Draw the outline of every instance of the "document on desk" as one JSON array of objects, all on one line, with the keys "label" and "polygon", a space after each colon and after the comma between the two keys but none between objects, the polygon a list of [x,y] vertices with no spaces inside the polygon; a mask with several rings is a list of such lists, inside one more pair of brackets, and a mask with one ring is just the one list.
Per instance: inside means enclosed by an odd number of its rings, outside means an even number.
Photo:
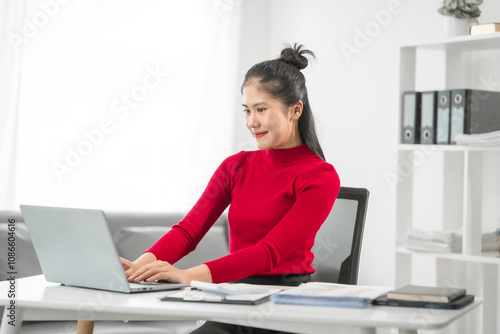
[{"label": "document on desk", "polygon": [[390,287],[372,286],[362,286],[338,284],[332,283],[313,282],[309,283],[305,283],[295,288],[283,291],[272,295],[271,299],[274,303],[283,304],[290,304],[316,306],[342,307],[351,308],[365,308],[371,306],[374,299],[384,294],[391,289]]},{"label": "document on desk", "polygon": [[163,301],[172,301],[195,302],[223,303],[249,305],[256,305],[270,300],[271,295],[281,291],[281,289],[270,289],[265,293],[258,293],[234,295],[221,294],[212,292],[193,290],[183,290],[167,292],[165,296],[160,299]]}]

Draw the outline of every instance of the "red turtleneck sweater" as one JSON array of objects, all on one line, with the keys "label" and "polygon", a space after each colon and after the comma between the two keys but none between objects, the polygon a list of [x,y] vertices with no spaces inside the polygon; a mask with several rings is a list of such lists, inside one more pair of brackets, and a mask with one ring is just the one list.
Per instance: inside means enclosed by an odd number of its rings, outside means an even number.
[{"label": "red turtleneck sweater", "polygon": [[198,243],[230,203],[228,215],[229,227],[229,255],[206,263],[211,272],[213,282],[218,283],[232,281],[254,275],[304,274],[315,272],[311,266],[314,256],[311,251],[317,231],[330,212],[340,187],[339,178],[333,166],[325,162],[312,152],[306,144],[288,149],[273,149],[262,151],[243,151],[225,159],[215,172],[199,200],[181,222],[176,225],[146,251],[153,253],[159,259],[173,264],[194,249]]}]

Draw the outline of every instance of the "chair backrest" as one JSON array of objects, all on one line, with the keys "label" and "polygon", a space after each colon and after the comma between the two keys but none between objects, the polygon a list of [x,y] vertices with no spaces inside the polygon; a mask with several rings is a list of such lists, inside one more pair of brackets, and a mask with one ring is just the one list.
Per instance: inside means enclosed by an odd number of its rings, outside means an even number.
[{"label": "chair backrest", "polygon": [[329,215],[316,235],[315,243],[312,249],[315,258],[312,264],[316,271],[312,276],[314,281],[348,284],[357,284],[359,263],[363,232],[369,194],[367,189],[361,188],[341,187],[337,198]]}]

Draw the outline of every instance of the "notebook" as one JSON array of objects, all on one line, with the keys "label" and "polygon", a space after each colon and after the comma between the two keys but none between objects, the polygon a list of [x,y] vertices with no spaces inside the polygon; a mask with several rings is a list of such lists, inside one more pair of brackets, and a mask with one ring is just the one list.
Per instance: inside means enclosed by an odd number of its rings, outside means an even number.
[{"label": "notebook", "polygon": [[395,300],[388,299],[386,294],[377,298],[373,301],[373,305],[386,306],[414,307],[419,308],[424,308],[447,309],[459,309],[464,307],[470,304],[474,301],[474,295],[465,295],[453,301],[445,303],[437,302],[419,302],[415,301]]},{"label": "notebook", "polygon": [[28,205],[20,205],[21,211],[44,275],[47,281],[64,285],[128,293],[138,292],[172,290],[190,286],[186,284],[151,282],[130,283],[127,279],[107,225],[105,214],[102,210],[66,208]]},{"label": "notebook", "polygon": [[437,287],[414,285],[406,285],[393,291],[392,290],[387,292],[387,298],[393,300],[401,300],[421,302],[437,302],[446,303],[454,300],[466,294],[466,289],[454,287]]}]

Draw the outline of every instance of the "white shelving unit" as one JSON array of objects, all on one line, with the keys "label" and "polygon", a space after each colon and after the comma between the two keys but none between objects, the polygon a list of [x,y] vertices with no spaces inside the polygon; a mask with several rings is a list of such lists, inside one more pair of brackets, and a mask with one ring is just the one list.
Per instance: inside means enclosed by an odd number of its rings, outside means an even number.
[{"label": "white shelving unit", "polygon": [[[469,293],[484,299],[483,307],[477,312],[440,333],[467,333],[500,334],[500,259],[497,252],[481,252],[481,233],[494,231],[500,227],[500,147],[468,147],[452,145],[411,145],[399,144],[398,151],[396,222],[396,286],[415,284],[451,287],[456,286],[465,287]],[[500,33],[487,35],[457,37],[441,40],[400,46],[400,63],[399,94],[401,107],[403,91],[423,91],[465,88],[500,91]],[[405,247],[405,235],[409,226],[426,230],[459,230],[463,236],[462,252],[449,254],[426,253],[409,251]],[[402,128],[401,109],[400,108],[398,125]]]}]

